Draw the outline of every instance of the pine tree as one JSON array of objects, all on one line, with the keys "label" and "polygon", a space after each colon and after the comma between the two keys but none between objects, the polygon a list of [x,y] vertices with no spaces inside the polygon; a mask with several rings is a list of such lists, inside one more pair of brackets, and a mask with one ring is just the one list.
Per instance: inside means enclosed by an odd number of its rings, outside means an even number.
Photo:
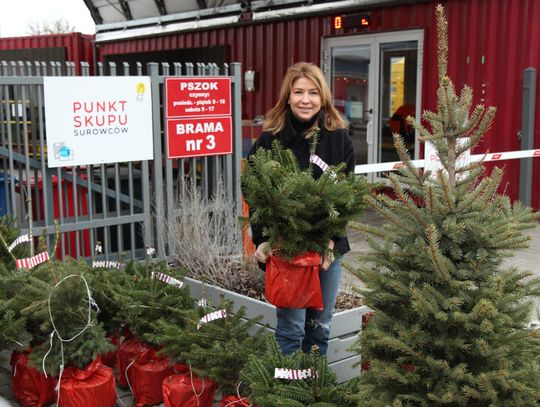
[{"label": "pine tree", "polygon": [[365,177],[357,177],[352,173],[344,174],[345,163],[328,169],[319,179],[313,179],[311,168],[301,170],[295,157],[291,150],[284,150],[280,142],[275,140],[270,151],[260,148],[248,161],[242,180],[242,187],[246,201],[253,210],[249,221],[264,226],[263,234],[269,238],[269,243],[272,249],[281,249],[285,259],[310,251],[322,253],[328,250],[328,241],[332,238],[344,236],[347,223],[358,216],[364,206],[364,196],[369,190]]},{"label": "pine tree", "polygon": [[29,345],[32,338],[26,328],[26,320],[20,313],[14,303],[13,298],[17,291],[14,287],[13,280],[16,280],[15,259],[15,255],[20,256],[25,256],[28,250],[25,246],[19,246],[14,249],[13,253],[8,251],[7,247],[19,236],[19,232],[16,228],[13,219],[7,215],[0,218],[0,323],[0,348],[5,349],[21,349]]},{"label": "pine tree", "polygon": [[536,226],[537,213],[497,192],[503,172],[497,168],[488,174],[480,163],[456,165],[464,154],[476,145],[488,129],[494,117],[495,108],[478,105],[471,111],[473,90],[465,86],[458,97],[447,74],[447,24],[442,6],[436,8],[438,34],[438,71],[437,112],[424,112],[423,117],[431,131],[409,116],[408,121],[418,132],[421,140],[433,143],[438,153],[443,169],[433,174],[413,167],[402,139],[395,135],[395,145],[405,166],[400,172],[389,176],[396,199],[382,194],[368,198],[370,206],[387,221],[381,228],[364,225],[356,225],[369,235],[370,252],[364,257],[365,265],[355,272],[365,283],[365,303],[375,311],[355,348],[372,367],[362,374],[357,398],[359,406],[464,406],[473,407],[535,405],[540,393],[540,332],[526,329],[532,306],[529,299],[540,294],[540,279],[531,278],[531,274],[503,264],[503,260],[517,249],[526,247],[528,238],[523,231]]},{"label": "pine tree", "polygon": [[106,338],[104,329],[97,321],[96,314],[98,307],[93,303],[91,288],[87,285],[88,275],[92,271],[85,262],[65,259],[61,261],[52,261],[44,263],[31,270],[19,270],[20,278],[26,282],[14,300],[28,320],[32,322],[35,346],[29,360],[35,367],[41,369],[43,365],[47,373],[55,376],[62,366],[83,369],[99,355],[111,351],[112,347]]},{"label": "pine tree", "polygon": [[13,301],[7,295],[0,282],[0,349],[18,349],[20,350],[28,346],[31,340],[31,335],[26,330],[26,320],[21,316],[13,306]]},{"label": "pine tree", "polygon": [[[260,318],[246,319],[244,306],[233,314],[231,301],[224,301],[215,308],[206,306],[191,310],[178,310],[185,321],[185,326],[181,327],[165,318],[159,319],[153,326],[153,332],[145,336],[153,342],[164,346],[163,353],[173,360],[190,366],[194,373],[201,377],[209,378],[218,384],[223,395],[236,394],[240,372],[251,354],[260,354],[264,349],[265,343],[264,328],[256,329],[256,325]],[[225,310],[225,317],[213,320],[206,323],[201,323],[201,317],[215,311]]]},{"label": "pine tree", "polygon": [[153,323],[162,317],[175,325],[184,326],[183,316],[175,311],[179,309],[189,309],[194,307],[193,299],[189,295],[189,291],[187,287],[180,288],[163,282],[156,278],[152,278],[152,273],[159,273],[180,280],[184,275],[180,269],[168,267],[165,261],[152,261],[148,259],[144,262],[131,262],[126,265],[124,272],[127,278],[115,280],[118,284],[112,284],[108,292],[114,297],[114,301],[118,304],[119,309],[115,319],[118,326],[125,324],[137,338],[143,339],[148,332],[152,332]]},{"label": "pine tree", "polygon": [[[336,384],[336,378],[326,362],[326,357],[320,355],[315,345],[309,355],[300,351],[286,356],[282,354],[273,334],[266,337],[267,343],[267,349],[265,354],[261,355],[254,354],[250,356],[248,361],[241,373],[242,379],[245,383],[246,388],[245,392],[252,404],[261,407],[346,407],[354,405],[345,400],[346,395],[345,388]],[[276,368],[299,370],[311,369],[312,373],[310,378],[292,380],[274,378]]]}]

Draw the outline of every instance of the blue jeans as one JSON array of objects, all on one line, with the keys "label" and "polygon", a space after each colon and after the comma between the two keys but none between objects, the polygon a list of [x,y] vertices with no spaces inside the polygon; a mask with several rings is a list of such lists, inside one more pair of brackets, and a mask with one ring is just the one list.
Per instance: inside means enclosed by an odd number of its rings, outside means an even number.
[{"label": "blue jeans", "polygon": [[277,325],[275,335],[277,341],[283,354],[288,355],[300,350],[309,354],[313,345],[317,345],[321,355],[325,355],[327,351],[330,328],[330,322],[333,314],[339,286],[341,271],[341,257],[335,260],[327,270],[319,272],[322,293],[323,305],[323,310],[299,308],[277,308]]}]

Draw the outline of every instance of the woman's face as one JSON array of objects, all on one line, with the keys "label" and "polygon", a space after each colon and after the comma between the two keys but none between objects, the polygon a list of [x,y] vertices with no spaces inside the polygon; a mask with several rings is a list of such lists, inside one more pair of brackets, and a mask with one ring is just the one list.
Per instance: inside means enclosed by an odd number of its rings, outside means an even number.
[{"label": "woman's face", "polygon": [[304,77],[300,77],[293,83],[289,98],[289,104],[294,115],[301,121],[308,121],[321,111],[321,96],[314,82],[309,79]]}]

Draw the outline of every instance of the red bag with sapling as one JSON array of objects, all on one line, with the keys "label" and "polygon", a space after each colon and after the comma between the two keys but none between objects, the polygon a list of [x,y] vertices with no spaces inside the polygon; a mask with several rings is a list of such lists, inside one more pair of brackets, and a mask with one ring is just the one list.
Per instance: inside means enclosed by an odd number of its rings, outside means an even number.
[{"label": "red bag with sapling", "polygon": [[12,389],[14,395],[22,407],[40,407],[52,403],[55,399],[55,392],[56,378],[50,377],[46,377],[42,371],[28,365],[29,356],[29,352],[18,353],[13,351],[10,362],[12,369]]},{"label": "red bag with sapling", "polygon": [[116,332],[109,336],[108,337],[109,341],[115,346],[114,350],[106,353],[101,356],[102,364],[114,368],[117,364],[117,358],[118,350],[120,346],[120,332]]},{"label": "red bag with sapling", "polygon": [[116,394],[114,373],[111,368],[102,364],[100,356],[93,361],[83,370],[73,367],[69,367],[64,370],[62,374],[58,397],[58,407],[111,407],[115,406],[116,400]]},{"label": "red bag with sapling", "polygon": [[268,260],[266,266],[265,296],[270,303],[280,308],[308,308],[321,309],[323,308],[321,287],[319,277],[319,268],[321,257],[318,253],[309,252],[295,257],[289,262],[275,255],[271,255]]},{"label": "red bag with sapling", "polygon": [[217,386],[214,382],[208,379],[201,378],[189,372],[185,373],[177,374],[168,377],[163,380],[162,387],[163,399],[165,407],[212,407]]},{"label": "red bag with sapling", "polygon": [[142,407],[146,405],[153,405],[160,404],[163,400],[162,387],[162,383],[165,378],[174,374],[175,371],[173,366],[168,359],[157,355],[154,349],[147,349],[137,357],[133,363],[127,369],[127,374],[135,403],[134,407]]},{"label": "red bag with sapling", "polygon": [[120,346],[117,353],[118,381],[119,386],[127,387],[127,382],[125,372],[129,364],[137,358],[137,356],[144,352],[146,350],[151,348],[151,346],[145,343],[140,341],[136,338],[132,337],[132,338],[124,340]]}]

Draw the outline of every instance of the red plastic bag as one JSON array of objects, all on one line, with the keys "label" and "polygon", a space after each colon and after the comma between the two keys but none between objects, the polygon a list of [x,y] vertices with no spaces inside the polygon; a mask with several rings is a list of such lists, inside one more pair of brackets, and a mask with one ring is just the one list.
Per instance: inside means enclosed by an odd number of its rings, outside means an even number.
[{"label": "red plastic bag", "polygon": [[140,341],[136,338],[132,338],[123,341],[118,350],[117,356],[118,378],[117,382],[120,386],[127,387],[127,382],[125,374],[126,369],[131,362],[136,359],[136,357],[142,353],[146,350],[151,348],[149,345]]},{"label": "red plastic bag", "polygon": [[153,405],[160,404],[163,400],[162,387],[162,383],[165,378],[175,373],[174,367],[167,358],[157,356],[155,349],[147,349],[136,358],[134,363],[127,369],[127,374],[135,403],[135,407],[142,407],[145,405]]},{"label": "red plastic bag", "polygon": [[230,395],[223,398],[223,399],[218,402],[218,407],[250,407],[252,406],[248,399],[244,397],[241,398],[237,396],[233,395]]},{"label": "red plastic bag", "polygon": [[163,399],[165,407],[212,407],[215,393],[217,387],[213,381],[201,378],[195,375],[191,375],[188,371],[187,373],[173,375],[168,377],[164,380],[162,385]]},{"label": "red plastic bag", "polygon": [[19,353],[13,351],[10,361],[12,368],[12,389],[14,395],[22,407],[42,407],[55,401],[55,394],[56,378],[48,377],[46,378],[43,372],[32,367],[28,366],[28,358],[29,352]]},{"label": "red plastic bag", "polygon": [[111,407],[115,406],[116,400],[116,395],[115,380],[113,370],[109,367],[102,364],[100,356],[93,361],[83,370],[73,367],[69,367],[64,370],[62,374],[58,398],[58,407]]},{"label": "red plastic bag", "polygon": [[120,346],[120,334],[118,331],[107,337],[109,338],[107,339],[113,344],[115,348],[113,351],[105,353],[106,354],[101,355],[102,364],[109,367],[114,368],[117,363],[117,358],[118,350]]},{"label": "red plastic bag", "polygon": [[270,256],[266,266],[265,296],[270,303],[280,308],[308,308],[321,309],[323,308],[321,287],[319,277],[319,267],[321,258],[318,253],[309,252],[294,258],[289,262],[274,255]]}]

